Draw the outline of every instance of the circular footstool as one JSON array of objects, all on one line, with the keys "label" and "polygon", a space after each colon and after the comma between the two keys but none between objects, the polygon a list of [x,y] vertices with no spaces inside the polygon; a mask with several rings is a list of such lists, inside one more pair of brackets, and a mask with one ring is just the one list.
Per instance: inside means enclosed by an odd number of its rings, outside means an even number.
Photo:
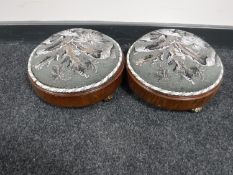
[{"label": "circular footstool", "polygon": [[123,55],[120,46],[116,41],[100,32],[88,29],[76,28],[62,31],[54,34],[36,47],[31,54],[28,63],[28,73],[29,79],[35,91],[42,99],[51,104],[66,107],[81,107],[93,104],[105,99],[110,99],[120,84],[124,67]]},{"label": "circular footstool", "polygon": [[130,48],[127,55],[127,69],[128,81],[131,88],[136,94],[149,103],[162,108],[172,110],[187,110],[200,111],[200,108],[214,96],[219,88],[223,75],[223,66],[221,60],[212,47],[200,38],[191,33],[185,31],[173,29],[161,29],[159,30],[153,31],[139,38]]}]

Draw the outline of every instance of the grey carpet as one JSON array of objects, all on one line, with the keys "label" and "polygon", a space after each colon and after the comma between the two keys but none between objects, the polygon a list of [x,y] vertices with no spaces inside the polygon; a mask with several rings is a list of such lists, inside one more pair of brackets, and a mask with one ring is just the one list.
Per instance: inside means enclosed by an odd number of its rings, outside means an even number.
[{"label": "grey carpet", "polygon": [[117,91],[113,100],[106,103],[101,102],[92,106],[80,109],[68,109],[56,107],[46,104],[36,96],[27,79],[27,63],[30,52],[40,42],[24,41],[5,41],[0,41],[0,174],[118,174],[224,174],[233,174],[233,74],[233,47],[219,47],[214,45],[222,59],[225,69],[224,79],[221,89],[214,99],[200,113],[180,112],[171,112],[158,109],[146,104],[135,96],[129,89],[125,82]]}]

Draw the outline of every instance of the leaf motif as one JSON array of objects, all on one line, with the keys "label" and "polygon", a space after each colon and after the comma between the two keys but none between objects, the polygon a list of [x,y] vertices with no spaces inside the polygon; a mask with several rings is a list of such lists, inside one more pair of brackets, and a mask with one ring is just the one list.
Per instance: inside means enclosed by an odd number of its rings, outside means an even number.
[{"label": "leaf motif", "polygon": [[57,67],[52,67],[51,74],[56,79],[65,79],[65,71],[71,71],[87,78],[90,76],[86,74],[86,70],[93,70],[97,73],[97,66],[98,62],[97,59],[106,59],[110,57],[113,51],[114,45],[108,41],[104,39],[102,34],[98,32],[94,32],[89,30],[76,30],[70,29],[72,30],[67,30],[54,35],[48,39],[43,42],[41,47],[35,52],[35,56],[39,57],[43,57],[39,63],[35,65],[35,68],[39,70],[43,69],[45,66],[49,67],[53,63],[59,66]]},{"label": "leaf motif", "polygon": [[114,48],[113,44],[107,44],[101,53],[101,55],[100,59],[105,59],[110,57],[113,49]]},{"label": "leaf motif", "polygon": [[[172,70],[176,73],[181,75],[185,79],[193,84],[196,84],[193,80],[194,77],[198,77],[202,79],[202,70],[197,65],[204,66],[210,66],[215,64],[216,56],[214,51],[209,54],[209,55],[197,52],[199,50],[195,50],[196,46],[190,45],[191,41],[195,40],[195,44],[202,48],[202,49],[206,49],[206,45],[202,44],[198,45],[198,42],[200,42],[200,39],[196,39],[191,37],[186,40],[180,36],[184,35],[174,30],[162,30],[146,36],[138,40],[139,44],[134,47],[133,54],[135,55],[143,52],[144,57],[137,60],[135,64],[139,66],[147,62],[152,61],[153,64],[159,60],[161,61],[165,60],[168,66],[173,66]],[[185,60],[190,59],[195,62],[194,67],[188,67],[184,65],[181,60]],[[183,37],[186,37],[186,32]],[[156,76],[160,77],[160,74]]]}]

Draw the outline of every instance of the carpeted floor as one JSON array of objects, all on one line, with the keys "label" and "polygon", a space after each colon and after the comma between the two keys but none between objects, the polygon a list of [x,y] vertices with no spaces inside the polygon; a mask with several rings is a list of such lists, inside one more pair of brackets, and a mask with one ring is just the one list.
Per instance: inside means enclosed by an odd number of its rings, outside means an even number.
[{"label": "carpeted floor", "polygon": [[27,79],[27,63],[30,52],[43,39],[31,41],[23,40],[8,41],[0,39],[0,174],[121,174],[204,174],[233,174],[233,48],[233,44],[222,47],[218,44],[210,43],[215,47],[223,62],[225,69],[224,80],[219,92],[216,96],[200,113],[180,112],[171,112],[158,109],[146,104],[135,96],[129,89],[125,81],[116,93],[112,101],[105,103],[101,102],[92,106],[80,109],[69,109],[50,106],[39,99],[33,91]]}]

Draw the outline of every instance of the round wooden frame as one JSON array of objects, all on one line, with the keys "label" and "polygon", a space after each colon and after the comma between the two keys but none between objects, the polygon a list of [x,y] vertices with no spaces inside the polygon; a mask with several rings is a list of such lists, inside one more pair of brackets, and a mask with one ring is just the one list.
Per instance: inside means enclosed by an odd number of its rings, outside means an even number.
[{"label": "round wooden frame", "polygon": [[153,105],[164,109],[171,110],[182,111],[189,110],[193,110],[199,108],[200,108],[204,105],[213,97],[214,97],[218,90],[220,86],[221,82],[221,80],[219,84],[209,91],[205,93],[199,95],[189,96],[182,96],[168,95],[154,90],[146,86],[136,79],[129,69],[127,65],[126,66],[128,82],[130,87],[134,92],[137,95],[145,101]]},{"label": "round wooden frame", "polygon": [[31,79],[29,75],[28,76],[33,88],[38,96],[46,102],[53,105],[64,107],[83,107],[94,104],[98,102],[106,99],[108,100],[114,93],[121,83],[123,71],[125,66],[125,60],[123,55],[122,61],[120,66],[115,74],[105,83],[95,88],[90,89],[85,91],[79,92],[66,93],[52,92],[44,89],[39,86]]}]

